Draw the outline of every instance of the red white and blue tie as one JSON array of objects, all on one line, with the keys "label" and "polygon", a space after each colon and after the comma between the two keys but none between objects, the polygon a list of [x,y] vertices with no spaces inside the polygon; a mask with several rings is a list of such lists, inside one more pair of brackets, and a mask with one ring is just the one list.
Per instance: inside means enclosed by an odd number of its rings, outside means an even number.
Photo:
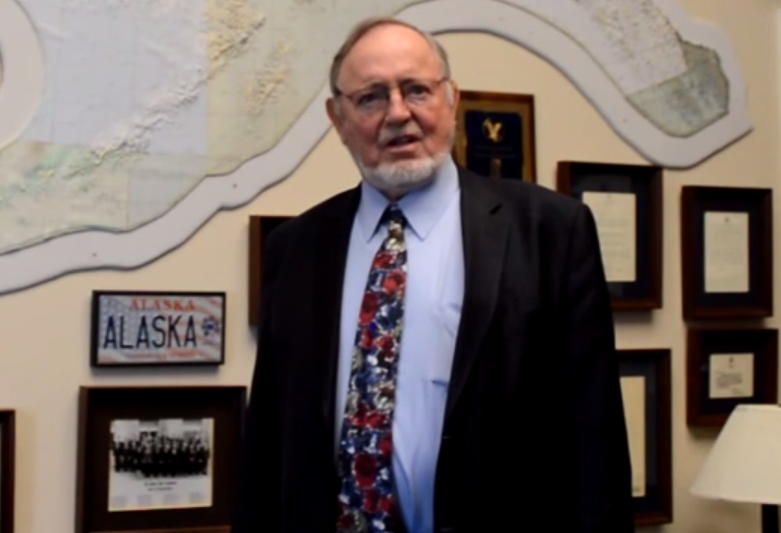
[{"label": "red white and blue tie", "polygon": [[405,218],[397,206],[392,203],[383,215],[383,221],[388,221],[388,234],[373,259],[361,307],[342,427],[338,460],[341,488],[338,500],[339,512],[336,531],[340,533],[394,532],[399,514],[396,509],[392,471],[392,427],[395,402],[396,376],[402,327],[407,270],[407,252],[404,237]]}]

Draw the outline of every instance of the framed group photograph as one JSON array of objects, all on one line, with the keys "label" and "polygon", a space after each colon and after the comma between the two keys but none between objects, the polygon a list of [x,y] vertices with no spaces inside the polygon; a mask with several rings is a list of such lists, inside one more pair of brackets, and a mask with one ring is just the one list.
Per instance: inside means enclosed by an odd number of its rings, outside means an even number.
[{"label": "framed group photograph", "polygon": [[15,411],[11,410],[0,410],[0,533],[14,533],[15,478]]},{"label": "framed group photograph", "polygon": [[670,367],[670,349],[633,349],[629,350],[618,350],[621,387],[628,433],[632,471],[632,487],[636,526],[641,527],[672,523],[671,398]]},{"label": "framed group photograph", "polygon": [[234,483],[237,475],[239,447],[246,402],[246,388],[242,386],[184,386],[180,387],[82,387],[80,391],[76,504],[76,533],[97,533],[123,531],[173,532],[197,528],[204,533],[228,533],[230,529]]},{"label": "framed group photograph", "polygon": [[206,365],[220,365],[224,363],[225,353],[225,326],[226,296],[225,292],[93,291],[92,298],[91,339],[91,365],[95,367]]},{"label": "framed group photograph", "polygon": [[683,297],[683,315],[685,319],[725,319],[770,317],[773,312],[772,190],[767,188],[712,187],[708,186],[684,186],[682,190],[680,212]]},{"label": "framed group photograph", "polygon": [[524,94],[461,90],[459,105],[457,111],[457,137],[453,151],[455,161],[464,167],[480,175],[490,178],[514,179],[530,182],[537,182],[534,104],[534,95]]},{"label": "framed group photograph", "polygon": [[602,260],[613,310],[642,311],[660,308],[662,303],[662,170],[659,166],[572,161],[560,161],[557,165],[556,188],[560,192],[580,200],[590,208],[596,223]]},{"label": "framed group photograph", "polygon": [[248,303],[248,317],[249,325],[253,326],[257,325],[262,288],[262,256],[266,238],[272,230],[284,222],[292,218],[292,216],[276,215],[251,215],[249,222],[249,246],[248,279],[249,294]]},{"label": "framed group photograph", "polygon": [[690,328],[687,333],[687,425],[692,426],[722,426],[739,403],[777,404],[778,333],[776,329],[759,328]]}]

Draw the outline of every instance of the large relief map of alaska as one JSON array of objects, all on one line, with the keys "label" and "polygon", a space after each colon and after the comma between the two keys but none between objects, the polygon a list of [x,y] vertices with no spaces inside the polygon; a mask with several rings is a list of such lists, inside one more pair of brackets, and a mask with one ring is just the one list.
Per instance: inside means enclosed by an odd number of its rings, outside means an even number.
[{"label": "large relief map of alaska", "polygon": [[744,83],[731,48],[720,30],[691,20],[673,0],[187,0],[0,0],[0,293],[23,288],[68,272],[90,268],[139,266],[181,244],[217,211],[245,204],[270,185],[288,176],[330,128],[322,108],[330,59],[351,26],[368,15],[394,15],[435,33],[462,31],[489,32],[528,49],[550,61],[576,85],[616,131],[649,160],[668,167],[690,167],[750,131],[745,109]]}]

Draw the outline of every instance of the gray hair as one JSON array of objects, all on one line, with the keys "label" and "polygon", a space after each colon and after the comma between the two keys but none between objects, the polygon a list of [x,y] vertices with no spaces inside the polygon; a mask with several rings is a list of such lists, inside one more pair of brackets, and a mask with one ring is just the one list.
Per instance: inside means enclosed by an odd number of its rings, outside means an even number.
[{"label": "gray hair", "polygon": [[[348,35],[346,39],[335,55],[332,62],[329,79],[331,93],[334,97],[340,94],[340,90],[338,86],[338,80],[344,59],[360,39],[372,29],[379,26],[392,24],[409,28],[423,37],[436,54],[440,64],[442,78],[449,79],[451,74],[447,53],[440,43],[431,34],[421,30],[410,24],[390,17],[372,17],[357,24]],[[448,99],[452,98],[452,88],[448,83],[447,88]]]}]

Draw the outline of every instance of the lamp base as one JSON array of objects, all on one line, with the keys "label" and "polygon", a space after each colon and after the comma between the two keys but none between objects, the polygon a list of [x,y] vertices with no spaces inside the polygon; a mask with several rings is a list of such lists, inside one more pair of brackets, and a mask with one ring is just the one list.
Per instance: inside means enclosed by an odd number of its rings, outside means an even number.
[{"label": "lamp base", "polygon": [[779,533],[779,506],[774,504],[761,504],[762,528],[762,533]]}]

